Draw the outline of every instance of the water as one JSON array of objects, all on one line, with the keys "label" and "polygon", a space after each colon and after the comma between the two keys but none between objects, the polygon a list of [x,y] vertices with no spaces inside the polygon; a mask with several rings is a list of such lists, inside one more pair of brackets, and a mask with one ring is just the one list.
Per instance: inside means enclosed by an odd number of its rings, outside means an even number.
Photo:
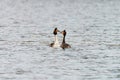
[{"label": "water", "polygon": [[[45,0],[47,1],[41,0],[1,0],[0,3],[0,48],[0,80],[119,80],[120,78],[120,22],[119,24],[120,18],[120,0],[91,0],[93,1],[87,0]],[[69,49],[63,50],[61,48],[55,49],[48,46],[54,39],[54,35],[52,33],[55,27],[62,31],[62,30],[66,29],[67,32],[66,41],[68,43],[73,47]],[[62,34],[58,34],[59,39],[60,43],[62,39]]]}]

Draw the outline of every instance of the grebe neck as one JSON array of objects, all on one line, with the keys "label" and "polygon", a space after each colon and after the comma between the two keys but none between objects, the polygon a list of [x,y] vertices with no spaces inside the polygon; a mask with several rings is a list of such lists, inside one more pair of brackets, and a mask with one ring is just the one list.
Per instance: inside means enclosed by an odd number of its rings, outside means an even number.
[{"label": "grebe neck", "polygon": [[63,42],[61,43],[65,43],[65,35],[63,38]]},{"label": "grebe neck", "polygon": [[56,34],[55,37],[54,47],[59,47],[60,45]]}]

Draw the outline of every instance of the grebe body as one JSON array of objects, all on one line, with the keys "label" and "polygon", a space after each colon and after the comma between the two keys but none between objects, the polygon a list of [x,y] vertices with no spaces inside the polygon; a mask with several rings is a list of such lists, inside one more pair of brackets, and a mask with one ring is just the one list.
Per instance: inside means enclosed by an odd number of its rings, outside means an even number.
[{"label": "grebe body", "polygon": [[54,36],[54,42],[50,44],[50,48],[51,47],[57,48],[60,47],[59,40],[58,42],[57,32],[59,32],[59,31],[56,27],[53,32]]},{"label": "grebe body", "polygon": [[60,47],[64,49],[67,48],[71,48],[71,46],[70,45],[66,43],[65,38],[67,33],[65,29],[64,31],[60,32],[63,34],[63,39],[62,43]]}]

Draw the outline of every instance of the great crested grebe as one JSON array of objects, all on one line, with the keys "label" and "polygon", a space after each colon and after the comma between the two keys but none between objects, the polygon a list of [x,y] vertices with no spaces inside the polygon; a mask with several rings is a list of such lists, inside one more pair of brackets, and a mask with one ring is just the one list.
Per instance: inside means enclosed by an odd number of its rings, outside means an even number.
[{"label": "great crested grebe", "polygon": [[53,33],[55,37],[55,38],[54,42],[50,44],[50,48],[51,47],[57,48],[61,46],[60,45],[57,37],[57,32],[60,32],[56,27],[53,32]]},{"label": "great crested grebe", "polygon": [[65,29],[64,31],[60,32],[63,34],[63,40],[61,46],[61,48],[65,49],[66,48],[71,48],[71,46],[65,42],[65,37],[67,33]]}]

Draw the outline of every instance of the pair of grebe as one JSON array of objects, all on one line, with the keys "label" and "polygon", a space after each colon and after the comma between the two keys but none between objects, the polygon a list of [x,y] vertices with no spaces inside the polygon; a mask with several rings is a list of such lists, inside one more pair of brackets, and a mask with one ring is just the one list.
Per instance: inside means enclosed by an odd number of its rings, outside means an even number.
[{"label": "pair of grebe", "polygon": [[[53,33],[55,37],[55,38],[54,42],[50,44],[50,47],[54,47],[55,48],[60,47],[64,49],[67,48],[71,48],[71,46],[65,42],[65,38],[67,33],[66,30],[64,30],[61,32],[56,28],[55,28],[53,32]],[[57,32],[58,32],[62,33],[63,35],[63,40],[61,46],[59,43],[57,36]]]}]

